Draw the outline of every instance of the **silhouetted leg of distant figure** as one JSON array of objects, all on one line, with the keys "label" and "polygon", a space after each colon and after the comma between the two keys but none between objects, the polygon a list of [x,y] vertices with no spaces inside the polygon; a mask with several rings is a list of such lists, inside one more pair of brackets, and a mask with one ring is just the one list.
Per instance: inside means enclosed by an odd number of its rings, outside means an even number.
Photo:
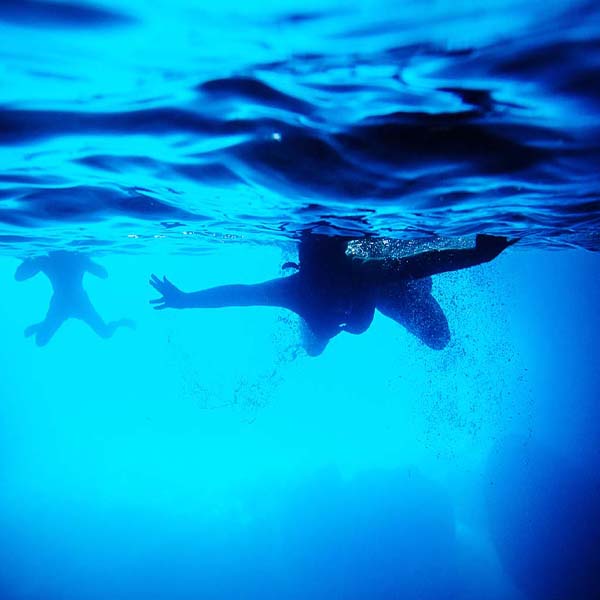
[{"label": "silhouetted leg of distant figure", "polygon": [[25,336],[36,334],[36,343],[39,347],[43,347],[50,341],[57,331],[68,318],[60,308],[59,305],[55,298],[52,298],[50,304],[46,317],[43,322],[28,327],[25,331]]},{"label": "silhouetted leg of distant figure", "polygon": [[36,343],[40,348],[46,345],[54,335],[64,322],[64,318],[63,320],[47,321],[42,324],[37,330],[36,339]]},{"label": "silhouetted leg of distant figure", "polygon": [[102,338],[107,339],[113,336],[113,335],[118,328],[125,327],[132,329],[135,329],[135,323],[129,319],[122,319],[106,323],[100,316],[90,303],[86,310],[79,314],[78,318],[88,324],[96,334]]},{"label": "silhouetted leg of distant figure", "polygon": [[450,333],[448,323],[442,309],[431,293],[432,283],[430,278],[427,278],[384,286],[380,289],[377,301],[377,309],[386,316],[396,321],[432,349],[442,350],[450,342]]}]

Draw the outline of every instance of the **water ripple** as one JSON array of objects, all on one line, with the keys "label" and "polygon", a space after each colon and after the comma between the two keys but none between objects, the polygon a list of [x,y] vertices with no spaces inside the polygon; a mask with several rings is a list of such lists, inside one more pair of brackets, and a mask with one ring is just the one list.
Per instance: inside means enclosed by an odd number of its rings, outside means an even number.
[{"label": "water ripple", "polygon": [[[485,11],[437,3],[435,9],[378,2],[354,11],[334,5],[299,9],[291,3],[286,13],[262,11],[243,15],[236,8],[199,12],[194,3],[181,0],[158,7],[133,1],[124,15],[116,2],[99,5],[31,1],[2,3],[0,14],[5,44],[1,77],[11,81],[0,94],[0,152],[4,167],[0,179],[0,243],[11,246],[31,241],[66,239],[75,224],[98,243],[120,243],[135,230],[138,239],[195,232],[210,239],[229,235],[263,239],[292,235],[304,228],[399,237],[458,236],[485,231],[525,237],[525,245],[600,248],[598,229],[600,209],[600,86],[600,10],[594,3],[559,3],[541,19],[532,17],[531,4],[494,0]],[[169,37],[163,47],[156,48],[157,31]]]}]

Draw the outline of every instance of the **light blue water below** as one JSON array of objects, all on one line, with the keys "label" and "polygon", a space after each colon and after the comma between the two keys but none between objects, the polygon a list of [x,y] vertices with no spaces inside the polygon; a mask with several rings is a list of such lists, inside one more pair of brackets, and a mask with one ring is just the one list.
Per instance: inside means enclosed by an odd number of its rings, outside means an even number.
[{"label": "light blue water below", "polygon": [[[497,598],[552,597],[593,597],[573,594],[583,577],[585,591],[593,588],[589,569],[577,579],[573,566],[597,555],[598,493],[597,308],[600,297],[597,256],[581,252],[511,251],[490,265],[435,278],[434,292],[447,313],[454,340],[445,351],[433,352],[389,320],[378,317],[366,335],[336,337],[319,359],[296,355],[297,329],[285,313],[272,309],[166,312],[144,311],[146,273],[168,267],[172,277],[200,285],[227,282],[234,274],[243,282],[278,275],[273,267],[283,259],[278,249],[227,245],[213,255],[175,258],[160,253],[142,257],[108,256],[102,261],[112,272],[108,281],[86,280],[90,295],[106,318],[135,314],[138,331],[121,331],[107,343],[78,321],[68,322],[44,350],[22,337],[21,329],[43,315],[48,286],[43,279],[22,283],[10,282],[16,260],[2,259],[0,272],[5,283],[0,315],[3,334],[0,426],[2,555],[0,577],[4,597],[17,598],[256,598],[260,597]],[[497,452],[508,453],[498,467],[489,466]],[[564,536],[576,532],[565,551]],[[513,434],[519,450],[510,453]],[[549,588],[564,592],[550,597]]]}]

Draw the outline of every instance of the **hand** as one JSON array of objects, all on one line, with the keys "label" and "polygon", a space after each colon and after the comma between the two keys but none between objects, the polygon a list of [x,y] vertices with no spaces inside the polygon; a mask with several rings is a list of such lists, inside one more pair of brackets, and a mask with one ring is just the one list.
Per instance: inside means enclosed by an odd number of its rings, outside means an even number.
[{"label": "hand", "polygon": [[40,270],[40,262],[38,258],[26,258],[19,266],[16,271],[14,277],[16,281],[24,281],[36,275]]},{"label": "hand", "polygon": [[519,238],[515,238],[510,241],[507,237],[484,234],[480,234],[476,236],[476,248],[491,257],[495,257],[508,247],[518,242]]},{"label": "hand", "polygon": [[150,300],[150,304],[155,304],[154,308],[157,310],[161,310],[167,308],[186,308],[186,298],[187,294],[183,292],[175,286],[165,276],[162,280],[152,273],[149,283],[163,297]]}]

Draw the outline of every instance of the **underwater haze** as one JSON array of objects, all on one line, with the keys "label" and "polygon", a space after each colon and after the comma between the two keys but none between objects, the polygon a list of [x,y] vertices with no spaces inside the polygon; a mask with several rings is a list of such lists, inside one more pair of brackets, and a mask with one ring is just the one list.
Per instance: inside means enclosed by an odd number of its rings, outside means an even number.
[{"label": "underwater haze", "polygon": [[[594,600],[600,597],[600,108],[600,4],[576,0],[540,4],[523,1],[282,0],[275,2],[4,0],[0,3],[0,455],[0,596],[1,600],[210,599]],[[352,331],[344,321],[317,357],[305,347],[306,327],[295,312],[256,302],[216,309],[176,310],[161,287],[164,275],[187,292],[231,284],[251,284],[303,273],[302,246],[311,235],[347,240],[351,263],[399,264],[425,252],[478,249],[482,233],[517,242],[491,261],[434,275],[428,297],[450,332],[438,345],[380,309],[366,331]]]}]

